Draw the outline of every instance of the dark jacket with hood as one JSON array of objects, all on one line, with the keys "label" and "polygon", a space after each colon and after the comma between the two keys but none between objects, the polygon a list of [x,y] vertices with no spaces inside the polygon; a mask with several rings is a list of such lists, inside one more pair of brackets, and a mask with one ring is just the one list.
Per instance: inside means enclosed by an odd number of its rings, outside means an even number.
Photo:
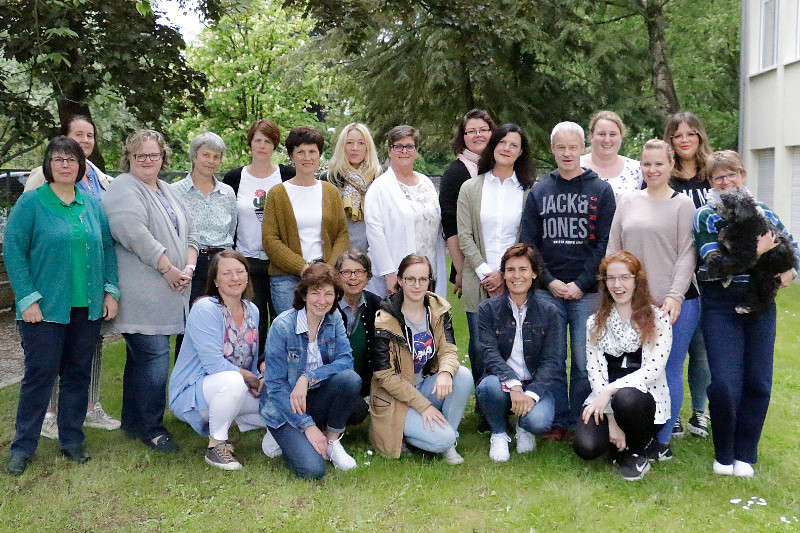
[{"label": "dark jacket with hood", "polygon": [[521,220],[520,241],[536,248],[543,260],[542,281],[544,289],[555,279],[568,283],[573,282],[585,293],[596,291],[596,277],[600,263],[605,255],[616,205],[613,189],[608,183],[600,179],[594,171],[585,169],[582,174],[570,180],[563,179],[556,168],[547,178],[534,184],[524,207]]}]

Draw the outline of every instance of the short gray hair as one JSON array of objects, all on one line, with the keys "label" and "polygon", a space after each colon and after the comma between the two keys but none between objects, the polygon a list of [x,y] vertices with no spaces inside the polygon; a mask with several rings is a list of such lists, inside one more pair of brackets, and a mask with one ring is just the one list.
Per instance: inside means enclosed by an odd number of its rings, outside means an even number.
[{"label": "short gray hair", "polygon": [[218,134],[211,132],[205,132],[195,137],[190,144],[189,155],[190,161],[194,161],[200,148],[206,146],[211,150],[224,155],[226,148],[225,142]]},{"label": "short gray hair", "polygon": [[387,135],[389,148],[399,140],[406,137],[412,137],[416,145],[418,143],[420,136],[419,130],[410,125],[400,125],[392,128]]},{"label": "short gray hair", "polygon": [[559,133],[571,134],[575,134],[580,137],[581,141],[585,146],[585,134],[583,128],[578,124],[574,122],[568,121],[557,123],[557,125],[553,129],[550,136],[551,144],[552,145],[555,136]]},{"label": "short gray hair", "polygon": [[335,269],[337,273],[340,271],[345,260],[351,260],[361,265],[366,270],[368,279],[372,279],[372,266],[371,261],[366,252],[360,248],[356,247],[351,247],[341,254],[335,264]]}]

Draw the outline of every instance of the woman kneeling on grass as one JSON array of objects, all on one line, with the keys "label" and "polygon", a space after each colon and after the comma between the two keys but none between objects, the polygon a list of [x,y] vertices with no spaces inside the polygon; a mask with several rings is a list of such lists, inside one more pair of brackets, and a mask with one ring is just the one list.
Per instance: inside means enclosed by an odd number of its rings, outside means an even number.
[{"label": "woman kneeling on grass", "polygon": [[404,447],[404,438],[408,444],[426,451],[443,454],[444,459],[451,464],[461,464],[463,459],[456,450],[457,430],[472,388],[472,377],[469,370],[459,364],[449,309],[447,300],[427,290],[434,283],[432,267],[427,257],[411,253],[400,262],[395,292],[381,302],[381,308],[375,319],[375,340],[372,346],[371,358],[374,370],[371,386],[370,410],[371,418],[371,439],[380,452],[392,458],[399,457]]},{"label": "woman kneeling on grass", "polygon": [[293,308],[280,314],[273,322],[266,341],[264,374],[266,387],[261,397],[260,411],[270,432],[282,451],[289,468],[300,477],[318,479],[325,475],[325,459],[330,460],[336,469],[347,470],[357,467],[356,461],[343,449],[340,439],[352,414],[364,400],[360,397],[361,379],[353,369],[352,351],[340,313],[334,309],[341,293],[333,268],[325,263],[314,263],[305,270],[295,290]]},{"label": "woman kneeling on grass", "polygon": [[251,301],[253,291],[247,259],[238,251],[222,250],[213,257],[209,265],[205,296],[196,301],[188,316],[185,336],[169,382],[169,406],[178,418],[188,423],[200,434],[210,436],[204,459],[208,464],[226,470],[238,470],[242,465],[233,457],[233,448],[227,442],[230,425],[235,420],[241,432],[265,425],[259,414],[259,396],[264,383],[258,373],[258,334],[259,310]]},{"label": "woman kneeling on grass", "polygon": [[605,257],[599,266],[599,282],[600,304],[597,312],[587,320],[587,370],[592,391],[585,403],[582,420],[578,427],[573,445],[577,455],[586,460],[597,458],[610,448],[624,480],[640,480],[651,467],[644,453],[645,449],[670,416],[670,401],[665,369],[672,341],[672,329],[668,318],[652,305],[645,272],[640,261],[629,252],[621,251]]}]

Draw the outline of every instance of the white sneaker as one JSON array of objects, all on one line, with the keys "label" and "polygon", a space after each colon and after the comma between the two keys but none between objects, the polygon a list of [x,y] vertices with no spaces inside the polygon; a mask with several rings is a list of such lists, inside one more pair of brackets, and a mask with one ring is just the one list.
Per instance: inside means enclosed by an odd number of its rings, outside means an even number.
[{"label": "white sneaker", "polygon": [[536,447],[536,440],[535,435],[522,428],[519,424],[517,424],[515,437],[516,441],[516,450],[518,454],[533,452]]},{"label": "white sneaker", "polygon": [[715,460],[713,464],[713,470],[714,474],[723,475],[734,475],[734,465],[724,465]]},{"label": "white sneaker", "polygon": [[754,470],[751,464],[739,460],[735,460],[733,466],[733,474],[738,477],[745,477],[750,478],[754,476]]},{"label": "white sneaker", "polygon": [[57,416],[55,412],[47,412],[44,419],[40,433],[41,436],[51,439],[58,440],[59,436],[57,422]]},{"label": "white sneaker", "polygon": [[455,444],[448,449],[442,453],[442,457],[448,464],[455,465],[462,464],[464,461],[463,457],[457,452]]},{"label": "white sneaker", "polygon": [[509,446],[511,439],[505,432],[500,434],[492,434],[490,440],[490,450],[489,455],[492,460],[496,462],[504,462],[508,461],[510,457]]},{"label": "white sneaker", "polygon": [[265,435],[262,440],[262,450],[264,454],[268,457],[273,458],[278,457],[282,455],[282,451],[280,447],[277,443],[269,430],[267,430]]},{"label": "white sneaker", "polygon": [[336,469],[345,470],[350,470],[357,467],[357,463],[344,449],[340,442],[341,436],[337,439],[331,440],[328,441],[328,458]]},{"label": "white sneaker", "polygon": [[119,420],[115,419],[106,413],[99,402],[95,402],[94,408],[88,411],[87,411],[84,423],[84,426],[94,428],[113,430],[119,429],[121,424]]}]

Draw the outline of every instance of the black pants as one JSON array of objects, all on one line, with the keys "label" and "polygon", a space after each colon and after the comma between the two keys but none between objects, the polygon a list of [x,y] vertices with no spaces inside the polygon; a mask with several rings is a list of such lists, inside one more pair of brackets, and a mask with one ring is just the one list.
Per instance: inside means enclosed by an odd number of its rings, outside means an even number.
[{"label": "black pants", "polygon": [[[619,390],[615,393],[610,402],[613,410],[615,419],[621,430],[625,433],[627,448],[630,452],[640,454],[664,424],[653,424],[656,407],[655,401],[651,394],[643,392],[631,387],[627,387]],[[587,424],[581,420],[577,424],[573,447],[577,455],[586,460],[596,459],[612,447],[609,440],[609,430],[607,416],[597,424],[592,416]]]},{"label": "black pants", "polygon": [[259,310],[260,316],[258,328],[259,336],[259,354],[263,353],[269,325],[276,315],[272,302],[270,287],[270,277],[268,272],[269,264],[269,260],[263,260],[255,258],[247,257],[250,271],[250,278],[252,282],[254,293],[253,302]]}]

